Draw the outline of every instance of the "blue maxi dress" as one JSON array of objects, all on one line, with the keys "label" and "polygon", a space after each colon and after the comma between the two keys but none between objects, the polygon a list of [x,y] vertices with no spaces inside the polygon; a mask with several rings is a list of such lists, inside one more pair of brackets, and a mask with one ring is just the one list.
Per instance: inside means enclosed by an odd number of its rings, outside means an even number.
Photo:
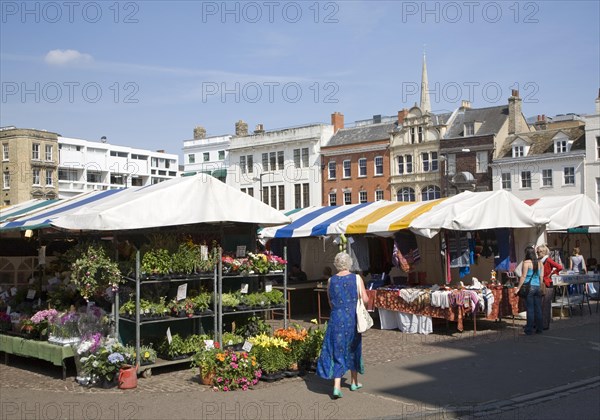
[{"label": "blue maxi dress", "polygon": [[331,313],[317,365],[317,374],[321,377],[327,379],[340,378],[349,370],[355,370],[362,374],[364,373],[364,366],[362,356],[362,335],[356,330],[356,306],[358,295],[355,273],[342,276],[335,275],[331,277],[329,287],[329,294],[331,305]]}]

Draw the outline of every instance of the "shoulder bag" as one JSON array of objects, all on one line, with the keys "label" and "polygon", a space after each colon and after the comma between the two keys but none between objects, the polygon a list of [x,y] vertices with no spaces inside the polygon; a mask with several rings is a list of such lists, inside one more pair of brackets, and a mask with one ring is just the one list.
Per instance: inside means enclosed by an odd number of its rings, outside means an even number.
[{"label": "shoulder bag", "polygon": [[357,320],[357,332],[361,333],[365,332],[373,326],[373,320],[370,315],[366,308],[362,299],[362,295],[360,292],[360,286],[359,282],[363,280],[356,274],[356,278],[357,294],[358,296],[356,308]]},{"label": "shoulder bag", "polygon": [[530,289],[530,283],[528,282],[526,283],[524,283],[519,290],[518,295],[521,298],[526,299],[529,293]]}]

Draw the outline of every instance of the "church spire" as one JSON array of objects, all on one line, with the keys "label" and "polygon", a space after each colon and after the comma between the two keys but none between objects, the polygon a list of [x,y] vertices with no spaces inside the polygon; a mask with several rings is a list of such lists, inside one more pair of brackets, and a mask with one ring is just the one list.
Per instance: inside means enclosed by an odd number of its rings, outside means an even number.
[{"label": "church spire", "polygon": [[423,54],[422,78],[421,85],[421,91],[420,108],[423,113],[427,113],[431,112],[430,98],[429,93],[426,62],[425,51]]}]

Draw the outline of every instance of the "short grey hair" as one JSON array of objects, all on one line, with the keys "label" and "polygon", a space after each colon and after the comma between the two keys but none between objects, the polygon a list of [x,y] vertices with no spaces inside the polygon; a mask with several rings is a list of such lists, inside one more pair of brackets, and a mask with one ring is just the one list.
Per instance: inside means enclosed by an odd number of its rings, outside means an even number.
[{"label": "short grey hair", "polygon": [[334,265],[338,271],[349,270],[350,270],[353,264],[353,262],[351,256],[345,252],[339,252],[335,257],[334,261]]}]

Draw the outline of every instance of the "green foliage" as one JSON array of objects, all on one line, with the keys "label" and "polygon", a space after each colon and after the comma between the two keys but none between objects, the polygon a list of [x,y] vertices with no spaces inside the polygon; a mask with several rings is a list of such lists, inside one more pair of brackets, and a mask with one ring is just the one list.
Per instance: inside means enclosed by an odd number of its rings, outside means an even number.
[{"label": "green foliage", "polygon": [[271,327],[261,318],[256,316],[252,316],[246,319],[246,323],[236,328],[236,332],[243,337],[247,338],[261,334],[271,334]]},{"label": "green foliage", "polygon": [[172,261],[171,255],[170,255],[168,250],[160,248],[162,249],[152,249],[146,252],[143,257],[141,267],[143,273],[150,275],[166,275],[171,271]]},{"label": "green foliage", "polygon": [[185,242],[179,245],[178,250],[172,256],[172,271],[176,273],[189,274],[194,273],[200,260],[200,247],[197,245],[190,241],[191,242]]},{"label": "green foliage", "polygon": [[202,292],[193,298],[191,298],[195,309],[201,312],[204,311],[209,308],[213,295],[214,294],[206,292]]},{"label": "green foliage", "polygon": [[235,294],[231,293],[223,293],[221,297],[222,305],[224,306],[235,307],[239,305],[241,301],[237,298]]},{"label": "green foliage", "polygon": [[183,355],[188,354],[188,345],[185,340],[181,338],[180,334],[173,334],[172,337],[172,341],[170,345],[166,337],[160,342],[158,349],[158,353],[163,357],[167,359],[174,359],[178,357]]},{"label": "green foliage", "polygon": [[224,332],[222,338],[223,346],[240,344],[244,342],[244,337],[240,335],[234,333],[228,332]]},{"label": "green foliage", "polygon": [[264,296],[268,301],[270,305],[280,305],[284,303],[284,295],[282,291],[277,289],[272,289],[272,290],[268,292],[264,292]]}]

